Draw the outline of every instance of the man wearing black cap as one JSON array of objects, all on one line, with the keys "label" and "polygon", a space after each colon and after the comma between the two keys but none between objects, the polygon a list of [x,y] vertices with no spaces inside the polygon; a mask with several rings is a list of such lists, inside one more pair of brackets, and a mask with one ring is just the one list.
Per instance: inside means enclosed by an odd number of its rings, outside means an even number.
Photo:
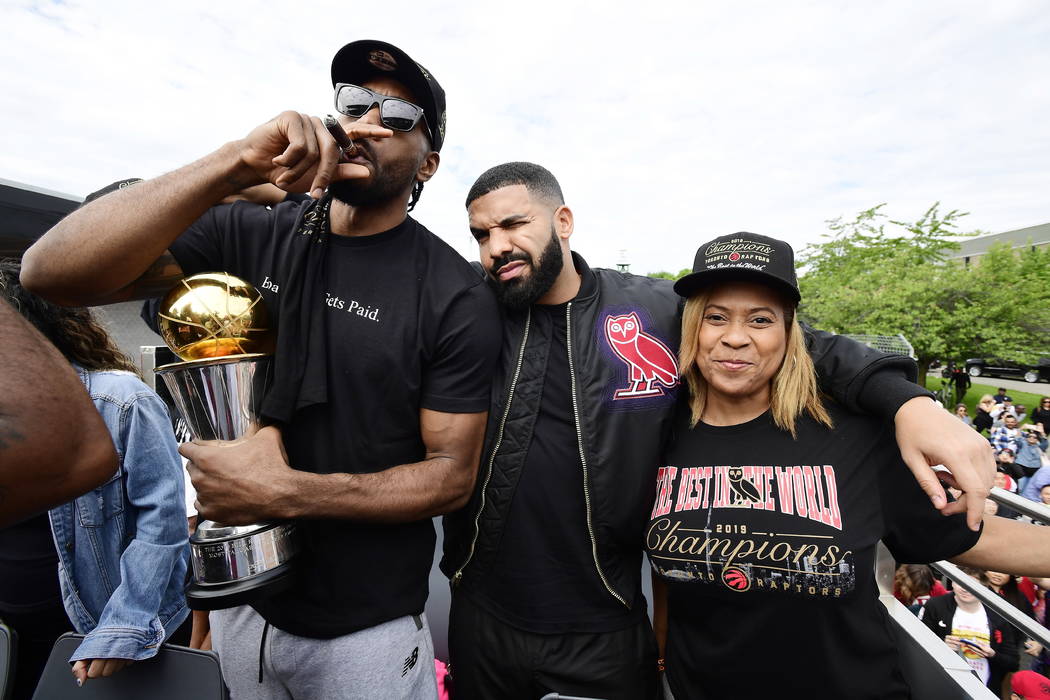
[{"label": "man wearing black cap", "polygon": [[[24,257],[23,280],[27,287],[61,303],[96,304],[157,295],[186,274],[223,269],[257,286],[278,324],[274,382],[261,411],[274,424],[236,446],[185,445],[202,517],[233,525],[276,519],[298,519],[305,550],[295,562],[298,577],[290,589],[245,606],[212,613],[213,640],[234,698],[434,698],[433,651],[423,611],[434,544],[431,516],[461,507],[469,496],[477,466],[500,334],[497,307],[487,286],[456,252],[406,214],[436,171],[445,134],[445,94],[431,74],[395,46],[362,40],[340,49],[331,66],[339,124],[354,146],[342,149],[319,118],[288,111],[187,167],[109,194],[75,212],[44,236]],[[214,206],[226,196],[264,182],[316,198],[305,203],[283,202],[269,209],[244,202]]]},{"label": "man wearing black cap", "polygon": [[[679,301],[669,282],[590,267],[569,245],[575,221],[555,177],[542,166],[520,162],[495,166],[480,176],[466,197],[470,229],[478,243],[481,262],[505,310],[503,348],[477,487],[467,508],[445,517],[445,553],[440,565],[453,584],[449,645],[457,699],[532,699],[548,693],[630,700],[657,697],[657,652],[647,617],[640,573],[643,531],[649,519],[658,459],[668,431],[678,385]],[[806,340],[822,378],[822,388],[846,406],[896,419],[903,453],[931,496],[944,495],[923,457],[946,463],[982,498],[988,492],[970,458],[992,472],[985,441],[947,413],[904,375],[917,372],[911,359],[889,356],[840,337],[813,331]],[[735,234],[697,257],[696,269],[771,264],[768,241],[752,234]],[[794,270],[789,262],[776,269],[796,295]],[[945,433],[961,439],[945,447]],[[921,442],[931,430],[935,439]]]}]

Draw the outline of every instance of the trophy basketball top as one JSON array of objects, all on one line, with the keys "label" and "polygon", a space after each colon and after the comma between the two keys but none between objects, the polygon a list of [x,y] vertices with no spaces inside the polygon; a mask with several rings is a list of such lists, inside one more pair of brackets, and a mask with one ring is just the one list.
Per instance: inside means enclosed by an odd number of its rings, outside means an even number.
[{"label": "trophy basketball top", "polygon": [[271,354],[275,345],[275,335],[265,303],[256,289],[246,281],[224,272],[208,272],[190,276],[182,280],[166,294],[161,302],[157,321],[162,338],[171,350],[183,361],[196,361],[251,354]]}]

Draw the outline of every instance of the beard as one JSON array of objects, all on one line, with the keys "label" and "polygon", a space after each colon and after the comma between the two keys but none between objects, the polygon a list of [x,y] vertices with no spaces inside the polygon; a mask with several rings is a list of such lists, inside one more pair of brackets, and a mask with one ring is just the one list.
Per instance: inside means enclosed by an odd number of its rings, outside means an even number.
[{"label": "beard", "polygon": [[365,180],[343,180],[331,183],[328,188],[334,199],[351,206],[365,206],[384,202],[402,195],[414,185],[416,172],[420,164],[405,160],[382,164],[377,161],[373,152],[361,141],[356,141],[358,149],[363,150],[373,166],[373,176]]},{"label": "beard", "polygon": [[[564,267],[564,262],[559,239],[552,225],[550,241],[541,252],[538,261],[533,261],[532,257],[525,253],[509,254],[494,263],[490,268],[489,281],[495,292],[498,300],[503,305],[514,310],[522,310],[532,305],[551,288]],[[530,266],[531,272],[504,282],[498,279],[496,271],[501,267],[511,262],[520,260],[525,262]]]}]

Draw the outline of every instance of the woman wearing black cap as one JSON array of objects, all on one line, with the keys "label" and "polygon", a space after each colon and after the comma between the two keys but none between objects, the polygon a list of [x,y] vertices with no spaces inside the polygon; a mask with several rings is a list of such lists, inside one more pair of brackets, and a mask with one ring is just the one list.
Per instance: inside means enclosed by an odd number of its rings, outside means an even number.
[{"label": "woman wearing black cap", "polygon": [[887,614],[879,600],[873,574],[877,540],[883,539],[899,561],[921,563],[947,558],[987,568],[1035,573],[1050,568],[1050,538],[1038,528],[996,518],[986,519],[982,533],[969,530],[962,514],[945,517],[934,509],[901,460],[889,426],[845,411],[820,394],[795,312],[800,299],[790,246],[780,240],[740,232],[702,245],[694,272],[678,281],[674,289],[686,298],[679,363],[691,394],[681,405],[673,439],[658,475],[655,503],[645,541],[655,574],[657,614],[654,626],[664,645],[668,680],[676,698],[767,698],[772,687],[793,697],[906,698],[910,693],[901,675]]}]

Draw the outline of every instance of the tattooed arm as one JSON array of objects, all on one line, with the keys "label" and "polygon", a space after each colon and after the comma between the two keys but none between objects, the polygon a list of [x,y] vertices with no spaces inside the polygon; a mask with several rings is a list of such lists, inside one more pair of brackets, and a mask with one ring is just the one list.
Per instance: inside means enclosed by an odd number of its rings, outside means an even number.
[{"label": "tattooed arm", "polygon": [[104,481],[116,471],[116,455],[107,428],[68,361],[6,302],[0,300],[0,421],[0,527],[83,494]]}]

